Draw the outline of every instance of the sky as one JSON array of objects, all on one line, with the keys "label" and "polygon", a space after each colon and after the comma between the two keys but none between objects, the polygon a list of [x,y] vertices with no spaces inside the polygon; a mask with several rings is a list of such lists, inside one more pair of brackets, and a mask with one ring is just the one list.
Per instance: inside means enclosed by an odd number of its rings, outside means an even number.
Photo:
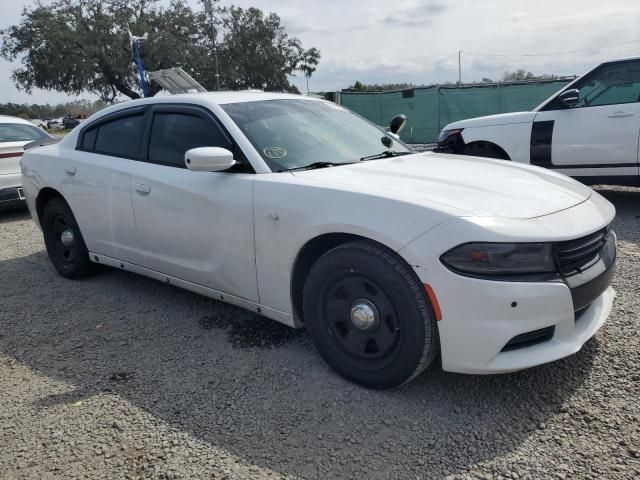
[{"label": "sky", "polygon": [[[478,81],[485,77],[499,80],[504,71],[523,68],[537,74],[548,73],[563,75],[582,74],[604,60],[640,55],[640,5],[637,0],[386,0],[221,0],[222,5],[253,6],[279,14],[287,32],[301,40],[305,48],[316,47],[323,53],[320,64],[310,81],[311,91],[332,91],[344,88],[358,80],[364,83],[401,83],[428,84],[458,81],[458,50],[462,51],[462,82]],[[65,94],[36,89],[31,96],[16,89],[10,77],[14,65],[0,59],[0,102],[54,103],[74,99]],[[0,29],[19,22],[22,9],[33,0],[0,0]],[[303,92],[306,88],[304,76],[296,76],[291,79]],[[202,8],[199,0],[187,0],[194,8]]]}]

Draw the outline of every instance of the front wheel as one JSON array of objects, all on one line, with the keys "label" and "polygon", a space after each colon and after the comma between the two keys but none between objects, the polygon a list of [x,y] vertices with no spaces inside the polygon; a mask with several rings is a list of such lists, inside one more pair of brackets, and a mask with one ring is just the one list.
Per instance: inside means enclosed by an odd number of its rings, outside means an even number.
[{"label": "front wheel", "polygon": [[77,279],[87,275],[93,271],[94,265],[90,260],[88,251],[77,223],[71,210],[65,201],[60,198],[54,198],[46,204],[42,219],[42,227],[46,248],[51,261],[58,272],[65,277],[72,279]]},{"label": "front wheel", "polygon": [[304,288],[303,305],[305,324],[320,354],[334,370],[349,380],[371,388],[384,389],[399,386],[420,374],[435,358],[439,346],[436,322],[422,287],[413,271],[391,251],[368,241],[355,241],[337,247],[326,253],[312,267]]}]

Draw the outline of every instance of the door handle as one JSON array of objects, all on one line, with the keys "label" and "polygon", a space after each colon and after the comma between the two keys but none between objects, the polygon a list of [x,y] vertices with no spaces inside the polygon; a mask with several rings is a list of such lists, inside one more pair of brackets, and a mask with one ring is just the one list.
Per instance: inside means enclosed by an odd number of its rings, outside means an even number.
[{"label": "door handle", "polygon": [[629,113],[620,111],[619,112],[615,112],[612,114],[608,115],[609,118],[625,118],[634,116],[634,114],[633,113]]},{"label": "door handle", "polygon": [[136,183],[135,186],[135,190],[140,193],[142,194],[146,194],[150,193],[151,189],[151,187],[150,186],[146,184]]},{"label": "door handle", "polygon": [[66,174],[70,176],[74,176],[76,173],[76,168],[74,167],[65,167],[64,170]]}]

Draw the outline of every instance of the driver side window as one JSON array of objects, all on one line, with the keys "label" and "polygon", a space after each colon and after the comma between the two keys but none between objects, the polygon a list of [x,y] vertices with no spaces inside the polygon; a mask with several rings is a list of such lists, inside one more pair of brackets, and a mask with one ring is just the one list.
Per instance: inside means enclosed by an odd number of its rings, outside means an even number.
[{"label": "driver side window", "polygon": [[640,101],[640,61],[617,63],[603,66],[592,75],[576,86],[580,91],[579,99],[577,105],[573,108],[579,108],[609,105],[632,103]]},{"label": "driver side window", "polygon": [[199,116],[185,113],[171,112],[159,112],[154,114],[149,145],[149,162],[181,168],[186,168],[184,161],[185,152],[194,148],[210,146],[231,149],[231,145],[222,131],[212,123]]}]

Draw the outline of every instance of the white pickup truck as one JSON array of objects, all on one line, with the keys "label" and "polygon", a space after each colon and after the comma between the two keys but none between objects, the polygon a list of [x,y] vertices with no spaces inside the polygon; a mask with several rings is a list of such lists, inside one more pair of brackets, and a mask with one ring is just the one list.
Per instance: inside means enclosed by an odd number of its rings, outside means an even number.
[{"label": "white pickup truck", "polygon": [[437,152],[488,157],[526,163],[556,170],[588,184],[608,183],[613,184],[640,185],[639,157],[640,123],[640,57],[603,63],[574,81],[530,112],[519,112],[488,116],[459,121],[447,125],[439,135]]}]

